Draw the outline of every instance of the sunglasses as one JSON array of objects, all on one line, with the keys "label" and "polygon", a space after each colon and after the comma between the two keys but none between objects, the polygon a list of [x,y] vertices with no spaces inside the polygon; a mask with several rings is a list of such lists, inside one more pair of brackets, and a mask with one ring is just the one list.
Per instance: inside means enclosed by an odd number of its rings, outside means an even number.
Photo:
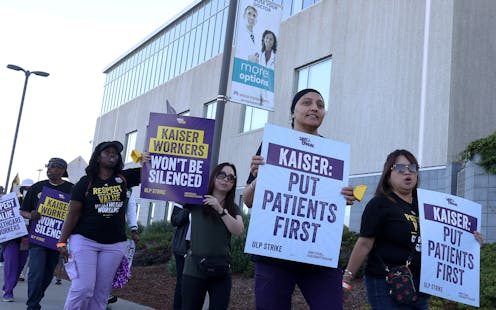
[{"label": "sunglasses", "polygon": [[412,173],[416,173],[418,172],[418,168],[416,164],[412,163],[413,164],[394,164],[391,169],[392,170],[394,170],[400,173],[400,174],[404,174],[405,173],[407,168]]},{"label": "sunglasses", "polygon": [[64,167],[58,164],[52,163],[48,164],[45,166],[48,168],[58,168],[65,169]]},{"label": "sunglasses", "polygon": [[235,176],[232,174],[226,174],[225,172],[221,171],[216,175],[217,180],[218,179],[221,179],[226,180],[230,183],[234,183],[235,179],[236,181],[236,176]]}]

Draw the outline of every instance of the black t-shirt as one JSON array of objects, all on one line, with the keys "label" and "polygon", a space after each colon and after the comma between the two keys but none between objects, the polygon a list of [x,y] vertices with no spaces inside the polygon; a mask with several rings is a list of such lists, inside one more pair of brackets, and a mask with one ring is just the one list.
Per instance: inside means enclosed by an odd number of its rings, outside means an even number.
[{"label": "black t-shirt", "polygon": [[[302,271],[312,272],[314,271],[318,272],[320,270],[330,268],[323,266],[304,263],[270,257],[252,254],[250,259],[254,262],[261,262],[276,265],[290,269]],[[249,184],[255,180],[255,178],[250,171],[250,173],[246,183]],[[255,155],[261,155],[261,149],[262,145],[261,143]]]},{"label": "black t-shirt", "polygon": [[[415,196],[411,204],[403,200],[392,192],[389,196],[376,196],[367,204],[363,213],[361,223],[360,236],[365,237],[375,237],[374,245],[368,256],[366,270],[366,274],[371,276],[380,277],[385,276],[384,264],[390,267],[395,266],[404,265],[408,257],[412,255],[412,263],[410,267],[413,275],[420,275],[420,233],[418,217],[418,203]],[[384,263],[380,262],[379,256]]]},{"label": "black t-shirt", "polygon": [[[44,180],[36,183],[31,186],[28,190],[26,194],[23,198],[20,210],[30,212],[34,210],[38,207],[39,199],[40,199],[43,187],[47,187],[64,193],[70,194],[74,186],[74,184],[70,182],[66,181],[58,185],[54,185],[49,182],[49,180]],[[31,220],[30,223],[31,226]]]},{"label": "black t-shirt", "polygon": [[102,244],[110,244],[127,240],[125,229],[125,205],[127,189],[140,184],[140,178],[141,168],[134,168],[121,171],[124,178],[117,174],[105,180],[98,178],[92,180],[87,176],[82,177],[76,184],[72,193],[71,200],[78,201],[84,205],[78,222],[75,228],[71,233],[78,234]]},{"label": "black t-shirt", "polygon": [[70,182],[66,181],[58,185],[54,185],[49,182],[49,180],[44,180],[36,183],[31,186],[24,197],[21,205],[20,210],[30,212],[36,209],[40,198],[43,187],[47,187],[58,191],[70,194],[73,188],[74,184]]}]

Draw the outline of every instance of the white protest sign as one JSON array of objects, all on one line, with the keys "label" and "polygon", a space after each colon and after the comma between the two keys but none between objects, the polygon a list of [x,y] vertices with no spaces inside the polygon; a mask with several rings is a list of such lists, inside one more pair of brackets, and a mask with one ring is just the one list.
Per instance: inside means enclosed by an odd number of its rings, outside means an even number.
[{"label": "white protest sign", "polygon": [[418,189],[418,198],[420,218],[420,225],[422,240],[422,260],[420,284],[420,291],[440,297],[474,306],[479,306],[480,252],[480,246],[473,234],[475,230],[480,231],[481,222],[481,205],[463,198],[443,193]]},{"label": "white protest sign", "polygon": [[336,267],[338,263],[344,220],[346,201],[340,193],[342,188],[348,185],[350,146],[346,144],[272,125],[266,123],[261,154],[265,160],[265,164],[260,166],[258,176],[251,217],[245,248],[245,252],[260,255],[331,267]]},{"label": "white protest sign", "polygon": [[27,229],[23,218],[20,214],[20,208],[16,192],[11,193],[7,194],[0,198],[0,242],[3,242],[27,235]]}]

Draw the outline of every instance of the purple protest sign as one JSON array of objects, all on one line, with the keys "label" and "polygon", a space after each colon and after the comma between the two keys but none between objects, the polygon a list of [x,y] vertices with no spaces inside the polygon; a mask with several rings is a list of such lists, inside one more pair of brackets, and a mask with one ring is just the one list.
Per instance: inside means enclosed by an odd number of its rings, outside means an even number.
[{"label": "purple protest sign", "polygon": [[38,220],[31,221],[29,232],[29,242],[36,244],[52,249],[57,250],[56,244],[59,240],[63,224],[66,218],[69,208],[70,195],[47,187],[43,187],[37,208],[42,217]]},{"label": "purple protest sign", "polygon": [[150,113],[150,117],[147,138],[148,144],[147,151],[151,156],[150,162],[144,164],[142,171],[141,198],[197,204],[202,203],[203,197],[207,191],[210,169],[211,147],[212,146],[215,120],[175,115],[154,113]]},{"label": "purple protest sign", "polygon": [[270,164],[286,168],[296,171],[303,172],[334,179],[342,181],[343,177],[344,161],[342,160],[329,157],[284,146],[272,143],[268,143],[268,148],[267,163]]},{"label": "purple protest sign", "polygon": [[424,205],[424,209],[425,219],[438,222],[444,224],[467,231],[468,232],[472,233],[477,230],[477,218],[458,211],[426,203]]}]

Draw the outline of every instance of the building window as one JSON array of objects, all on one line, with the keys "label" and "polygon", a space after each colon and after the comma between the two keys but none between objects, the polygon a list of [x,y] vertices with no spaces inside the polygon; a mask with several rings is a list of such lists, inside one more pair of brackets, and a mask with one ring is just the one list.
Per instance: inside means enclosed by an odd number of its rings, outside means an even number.
[{"label": "building window", "polygon": [[216,117],[216,111],[217,103],[215,100],[205,104],[204,109],[204,117],[210,119],[215,119]]},{"label": "building window", "polygon": [[136,147],[137,131],[134,131],[127,134],[126,135],[126,142],[125,155],[123,159],[124,163],[128,163],[132,161],[131,155],[132,149],[133,151]]},{"label": "building window", "polygon": [[297,91],[307,88],[312,88],[318,90],[322,94],[325,104],[327,111],[329,102],[330,94],[331,64],[331,57],[326,59],[309,65],[301,68],[297,69]]},{"label": "building window", "polygon": [[269,111],[249,106],[244,106],[244,111],[243,132],[247,132],[253,130],[255,130],[261,128],[267,123],[268,119]]}]

